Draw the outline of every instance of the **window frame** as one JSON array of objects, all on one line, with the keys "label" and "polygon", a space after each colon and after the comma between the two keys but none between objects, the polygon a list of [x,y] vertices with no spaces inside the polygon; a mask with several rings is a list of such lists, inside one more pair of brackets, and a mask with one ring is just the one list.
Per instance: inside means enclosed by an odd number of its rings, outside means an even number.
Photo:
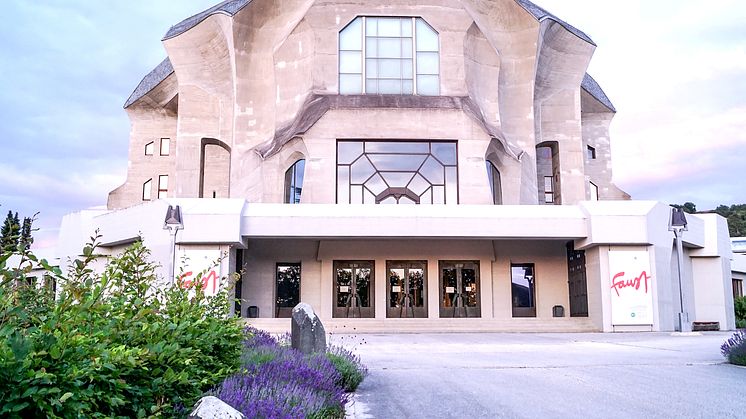
[{"label": "window frame", "polygon": [[154,154],[154,141],[149,141],[151,142],[146,143],[144,149],[144,155],[147,156],[153,156]]},{"label": "window frame", "polygon": [[[501,181],[501,174],[499,170],[495,164],[491,160],[487,159],[486,164],[488,179],[490,190],[492,197],[492,201],[493,205],[503,205]],[[495,185],[495,180],[497,180],[497,188]],[[494,175],[498,175],[495,177]]]},{"label": "window frame", "polygon": [[[528,317],[537,317],[537,303],[536,298],[537,294],[536,290],[537,286],[536,281],[536,267],[535,263],[515,263],[511,262],[510,267],[511,293],[511,298],[512,318]],[[515,291],[513,285],[515,283],[513,280],[513,270],[516,268],[530,268],[532,273],[531,275],[533,282],[531,280],[527,280],[529,283],[529,288],[531,305],[527,307],[521,306],[516,306],[516,300]]]},{"label": "window frame", "polygon": [[[143,183],[142,188],[142,196],[141,194],[142,201],[151,201],[152,199],[152,178],[149,179]],[[146,192],[147,189],[147,194]]]},{"label": "window frame", "polygon": [[[459,150],[458,140],[433,140],[401,139],[397,140],[383,139],[338,139],[336,150],[336,204],[389,204],[388,199],[394,199],[396,205],[402,204],[401,199],[412,201],[406,203],[418,205],[456,205],[460,203]],[[427,156],[419,168],[411,170],[380,169],[374,165],[369,156],[384,156]],[[376,195],[375,191],[368,188],[364,185],[377,175],[383,180],[383,173],[398,173],[415,173],[409,183],[403,187],[392,187],[386,181],[387,188]],[[353,183],[352,178],[352,168],[360,159],[367,159],[374,171],[363,183]],[[361,153],[349,163],[340,163],[340,145],[345,143],[361,143]],[[442,166],[443,172],[442,183],[434,183],[420,172],[431,159]],[[397,143],[402,146],[417,144],[427,145],[427,152],[422,151],[376,150],[375,147],[383,147]],[[454,144],[453,164],[441,160],[444,156],[437,156],[434,147],[444,144]],[[408,191],[407,186],[412,183],[417,174],[430,185],[419,195],[414,191]],[[341,181],[340,173],[346,168],[346,193],[340,193]],[[360,191],[362,199],[358,202],[353,198],[353,187],[361,187]],[[436,197],[436,188],[442,188],[442,200]],[[368,202],[365,197],[366,189],[370,192],[373,202]],[[449,189],[449,182],[452,178],[454,185]],[[429,190],[430,203],[426,202]],[[370,144],[373,150],[368,150]]]},{"label": "window frame", "polygon": [[[302,191],[305,178],[305,167],[306,159],[304,158],[297,159],[286,171],[283,178],[284,180],[283,194],[284,192],[283,202],[286,204],[300,204],[302,199]],[[297,185],[298,177],[298,164],[302,162],[303,169],[300,178],[300,186]],[[300,193],[296,191],[300,189]]]},{"label": "window frame", "polygon": [[[158,182],[157,199],[162,199],[167,198],[169,178],[169,177],[168,173],[164,175],[159,175],[158,178]],[[164,188],[164,183],[165,183],[165,187]],[[162,195],[163,192],[163,197]],[[165,182],[164,181],[165,178]]]},{"label": "window frame", "polygon": [[[420,16],[357,16],[339,30],[337,38],[337,71],[338,91],[340,95],[347,95],[362,94],[440,96],[442,79],[441,74],[441,46],[440,33],[428,22]],[[368,19],[399,19],[399,36],[380,35],[377,28],[375,34],[370,35]],[[343,34],[347,29],[356,24],[360,20],[360,49],[343,48]],[[380,60],[400,60],[399,78],[381,77]],[[398,56],[394,57],[381,56],[378,52],[381,40],[400,39]],[[424,27],[423,31],[429,29],[436,40],[435,50],[418,47],[418,27]],[[418,71],[418,57],[421,53],[423,58],[432,53],[437,55],[437,70],[428,73],[424,68]],[[343,71],[343,53],[358,53],[360,57],[360,64],[354,68],[359,68],[359,73],[355,71]],[[381,93],[380,80],[399,80],[399,93],[391,92]],[[435,88],[432,92],[420,89],[418,78],[436,77]],[[343,76],[354,76],[360,79],[360,85],[352,89],[343,88]],[[376,78],[368,78],[368,65],[370,60],[376,67]],[[368,55],[368,44],[369,40],[374,40],[376,47],[375,55]],[[408,53],[404,53],[402,49],[405,40],[410,40],[412,50]],[[408,19],[412,22],[409,25],[409,36],[402,30],[402,23]],[[376,86],[375,92],[368,88],[368,81],[374,81]],[[411,93],[404,87],[411,77]],[[411,68],[410,78],[406,77],[405,68]]]},{"label": "window frame", "polygon": [[588,160],[596,160],[597,158],[596,148],[592,146],[588,145],[587,144],[586,152],[586,156]]},{"label": "window frame", "polygon": [[[160,139],[160,143],[159,152],[160,156],[169,156],[170,154],[170,138],[162,138]],[[164,150],[164,143],[165,145],[165,153]]]},{"label": "window frame", "polygon": [[[301,300],[302,288],[302,262],[277,262],[275,265],[273,291],[274,296],[273,301],[275,318],[291,318],[292,310]],[[278,306],[278,296],[279,272],[280,267],[298,267],[298,280],[297,299],[299,301],[291,306]]]}]

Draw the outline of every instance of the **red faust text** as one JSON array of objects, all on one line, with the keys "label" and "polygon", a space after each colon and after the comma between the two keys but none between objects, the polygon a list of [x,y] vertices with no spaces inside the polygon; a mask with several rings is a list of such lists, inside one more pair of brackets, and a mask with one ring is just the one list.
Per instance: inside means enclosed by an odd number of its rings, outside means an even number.
[{"label": "red faust text", "polygon": [[625,278],[625,272],[620,272],[613,276],[611,288],[615,290],[618,296],[620,296],[620,289],[622,289],[630,287],[636,290],[640,290],[644,282],[644,291],[647,295],[648,291],[648,283],[651,278],[646,271],[642,271],[640,275],[636,277],[631,277]]},{"label": "red faust text", "polygon": [[[202,291],[209,295],[213,295],[217,291],[218,281],[218,276],[215,270],[211,270],[211,271],[205,274],[200,278],[201,286]],[[192,280],[193,272],[191,271],[186,272],[179,278],[181,282],[181,286],[184,288],[190,288],[193,284],[193,278]]]}]

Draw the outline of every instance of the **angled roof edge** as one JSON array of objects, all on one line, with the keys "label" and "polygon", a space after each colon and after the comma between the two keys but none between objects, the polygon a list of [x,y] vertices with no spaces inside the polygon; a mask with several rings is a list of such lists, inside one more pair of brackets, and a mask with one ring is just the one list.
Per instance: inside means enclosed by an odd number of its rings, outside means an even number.
[{"label": "angled roof edge", "polygon": [[232,17],[239,11],[252,1],[250,0],[226,0],[208,9],[183,20],[170,28],[162,40],[164,41],[177,36],[189,30],[210,16],[216,14],[224,14]]},{"label": "angled roof edge", "polygon": [[598,83],[587,73],[586,73],[582,81],[581,86],[582,88],[606,107],[613,112],[616,113],[616,109],[608,97]]},{"label": "angled roof edge", "polygon": [[585,33],[540,7],[528,0],[514,0],[523,8],[532,15],[540,22],[547,19],[552,20],[556,22],[575,35],[579,38],[595,46],[597,46],[593,40]]},{"label": "angled roof edge", "polygon": [[125,109],[144,96],[174,72],[172,65],[169,58],[165,58],[162,62],[146,75],[143,78],[124,104]]}]

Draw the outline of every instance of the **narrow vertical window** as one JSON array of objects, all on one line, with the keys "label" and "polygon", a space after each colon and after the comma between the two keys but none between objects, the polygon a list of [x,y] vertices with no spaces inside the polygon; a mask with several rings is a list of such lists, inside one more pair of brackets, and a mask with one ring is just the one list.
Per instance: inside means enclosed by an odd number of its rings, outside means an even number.
[{"label": "narrow vertical window", "polygon": [[544,202],[550,204],[554,203],[554,182],[552,176],[544,176]]},{"label": "narrow vertical window", "polygon": [[159,176],[158,185],[158,199],[162,199],[167,197],[168,187],[168,175],[161,175]]},{"label": "narrow vertical window", "polygon": [[593,182],[589,182],[590,190],[590,200],[593,201],[597,201],[599,200],[598,191],[598,187]]},{"label": "narrow vertical window", "polygon": [[363,18],[357,18],[341,31],[339,37],[339,94],[358,94],[362,93],[362,84],[363,70],[362,72],[363,52],[362,42],[363,36]]},{"label": "narrow vertical window", "polygon": [[587,156],[588,160],[595,160],[596,158],[596,150],[595,148],[591,146],[587,146]]},{"label": "narrow vertical window", "polygon": [[154,154],[154,142],[150,142],[145,145],[145,154],[146,156],[150,156]]},{"label": "narrow vertical window", "polygon": [[285,189],[284,187],[285,195],[284,202],[286,203],[297,204],[301,202],[301,197],[304,175],[305,160],[302,159],[295,162],[285,173]]},{"label": "narrow vertical window", "polygon": [[160,155],[163,156],[168,156],[170,153],[170,139],[168,138],[161,138],[160,143]]},{"label": "narrow vertical window", "polygon": [[145,182],[144,182],[142,190],[142,200],[145,201],[149,201],[151,200],[152,192],[152,179],[150,179]]},{"label": "narrow vertical window", "polygon": [[502,201],[501,182],[500,173],[491,161],[486,161],[486,165],[493,204],[498,205],[502,205]]},{"label": "narrow vertical window", "polygon": [[513,317],[536,317],[535,288],[535,273],[534,264],[511,264],[511,283],[512,311]]}]

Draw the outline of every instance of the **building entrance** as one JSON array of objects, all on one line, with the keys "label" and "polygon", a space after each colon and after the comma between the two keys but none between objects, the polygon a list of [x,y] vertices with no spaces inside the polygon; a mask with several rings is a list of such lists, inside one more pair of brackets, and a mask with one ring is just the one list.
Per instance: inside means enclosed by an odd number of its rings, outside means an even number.
[{"label": "building entrance", "polygon": [[479,263],[476,261],[439,261],[440,283],[440,317],[481,317],[480,305],[479,282]]},{"label": "building entrance", "polygon": [[333,311],[333,317],[344,318],[374,318],[374,261],[334,261],[334,273],[335,277],[334,288],[334,297],[335,305]]},{"label": "building entrance", "polygon": [[387,288],[387,318],[427,318],[426,296],[427,282],[427,263],[424,261],[387,261],[387,275],[388,279]]}]

